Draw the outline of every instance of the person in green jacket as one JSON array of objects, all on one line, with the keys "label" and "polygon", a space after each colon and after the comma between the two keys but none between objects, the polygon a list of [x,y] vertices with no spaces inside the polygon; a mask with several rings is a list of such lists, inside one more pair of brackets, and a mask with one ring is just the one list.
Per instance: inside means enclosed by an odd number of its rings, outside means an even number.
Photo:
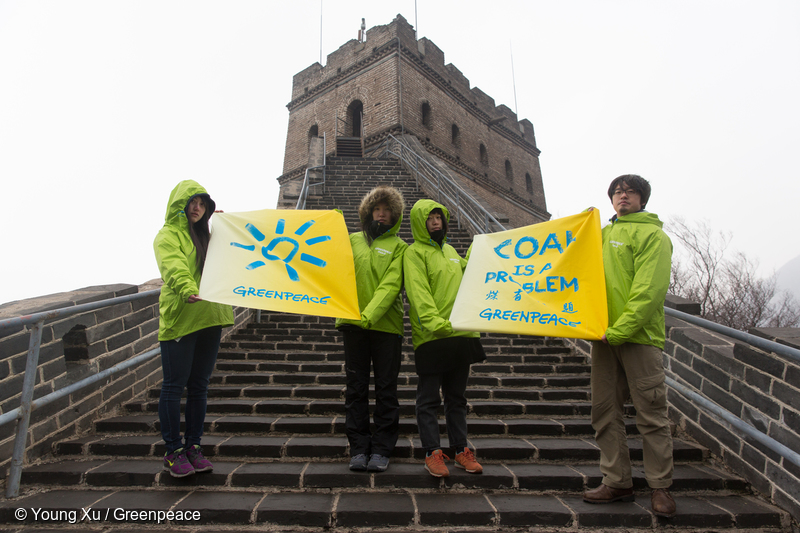
[{"label": "person in green jacket", "polygon": [[[159,417],[162,435],[166,448],[164,467],[173,477],[183,477],[199,472],[210,472],[214,467],[203,455],[200,444],[206,412],[208,385],[215,365],[223,327],[233,325],[233,312],[230,306],[204,301],[198,296],[199,286],[210,238],[209,219],[216,205],[204,188],[193,180],[179,182],[170,194],[164,225],[154,240],[154,251],[163,282],[159,300],[159,333],[163,378],[159,403]],[[187,392],[185,412],[185,444],[180,435],[181,398],[184,388]]]},{"label": "person in green jacket", "polygon": [[[350,470],[382,472],[386,470],[399,435],[399,402],[397,396],[397,383],[402,358],[403,320],[404,311],[400,293],[403,281],[403,256],[408,246],[397,234],[403,220],[404,200],[401,192],[393,187],[379,186],[365,195],[358,210],[362,230],[350,235],[355,267],[356,280],[361,320],[337,319],[336,326],[343,334],[345,353],[346,387],[345,409],[346,413],[345,429],[349,441],[351,458],[349,466]],[[370,432],[369,393],[371,364],[374,373],[375,407],[373,415],[374,431]]]},{"label": "person in green jacket", "polygon": [[461,258],[454,248],[447,243],[449,212],[443,205],[427,199],[417,201],[411,211],[411,223],[414,242],[406,252],[404,259],[404,274],[406,295],[409,301],[416,370],[418,381],[416,396],[416,418],[422,446],[426,453],[425,468],[433,477],[448,477],[449,473],[444,461],[450,458],[441,450],[438,415],[438,409],[441,404],[440,389],[444,399],[445,418],[450,447],[456,452],[454,464],[470,473],[480,474],[483,470],[467,443],[467,401],[465,396],[471,363],[486,359],[478,332],[454,331],[449,319],[467,262]]},{"label": "person in green jacket", "polygon": [[645,477],[652,490],[651,503],[655,515],[670,517],[676,513],[675,502],[667,490],[671,485],[673,472],[672,440],[667,412],[666,386],[662,355],[665,339],[664,303],[670,279],[672,245],[657,215],[643,211],[650,197],[651,187],[647,181],[636,175],[623,175],[612,181],[607,192],[616,214],[602,230],[602,252],[607,294],[609,326],[600,341],[593,341],[591,380],[592,402],[592,423],[601,452],[600,468],[603,475],[601,486],[583,493],[584,500],[591,503],[605,503],[634,500],[630,456],[623,417],[624,404],[630,396],[636,411],[637,428],[642,437]]}]

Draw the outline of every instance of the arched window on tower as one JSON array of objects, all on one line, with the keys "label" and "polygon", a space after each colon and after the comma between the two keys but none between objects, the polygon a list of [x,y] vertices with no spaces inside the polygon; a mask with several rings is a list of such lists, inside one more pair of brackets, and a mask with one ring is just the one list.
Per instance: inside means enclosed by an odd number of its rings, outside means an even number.
[{"label": "arched window on tower", "polygon": [[459,147],[461,142],[460,131],[456,124],[452,124],[451,129],[451,141],[454,146]]},{"label": "arched window on tower", "polygon": [[309,130],[308,135],[308,145],[310,146],[312,138],[320,136],[319,135],[318,130],[318,126],[319,125],[313,124]]},{"label": "arched window on tower", "polygon": [[428,129],[432,129],[432,114],[430,105],[426,102],[423,102],[421,109],[421,113],[422,125]]},{"label": "arched window on tower", "polygon": [[513,181],[513,172],[511,163],[508,159],[505,162],[505,169],[506,177],[509,181]]},{"label": "arched window on tower", "polygon": [[361,137],[362,133],[363,117],[363,103],[359,100],[354,100],[348,107],[347,114],[348,126],[347,135],[354,137]]},{"label": "arched window on tower", "polygon": [[525,173],[526,184],[526,188],[529,193],[533,193],[533,186],[532,179],[529,173]]},{"label": "arched window on tower", "polygon": [[489,166],[488,153],[486,146],[482,143],[481,143],[479,148],[480,156],[480,161],[483,166]]}]

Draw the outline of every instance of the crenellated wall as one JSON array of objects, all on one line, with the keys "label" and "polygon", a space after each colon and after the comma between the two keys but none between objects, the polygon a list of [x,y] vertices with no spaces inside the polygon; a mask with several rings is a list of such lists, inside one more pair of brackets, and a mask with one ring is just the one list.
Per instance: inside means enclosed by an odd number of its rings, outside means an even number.
[{"label": "crenellated wall", "polygon": [[518,227],[547,220],[551,217],[547,211],[537,146],[532,122],[520,118],[506,105],[496,105],[494,100],[477,87],[471,87],[469,79],[454,65],[445,63],[444,53],[428,38],[416,39],[413,27],[399,14],[390,24],[374,27],[367,31],[366,42],[350,40],[328,56],[326,67],[316,63],[294,76],[284,160],[283,175],[278,178],[281,188],[281,206],[297,187],[292,182],[302,179],[304,168],[309,165],[312,131],[318,135],[327,134],[329,155],[335,151],[335,136],[360,136],[360,132],[353,132],[355,110],[361,110],[364,146],[368,150],[380,144],[388,135],[412,135],[417,138],[422,149],[449,167],[469,191],[494,209],[498,218],[508,218],[511,226]]},{"label": "crenellated wall", "polygon": [[[158,346],[158,293],[141,299],[45,322],[43,327],[34,398],[39,398],[154,348]],[[105,415],[162,380],[160,356],[156,356],[136,367],[129,368],[32,412],[28,435],[27,462],[49,454],[53,443],[89,430],[93,421]],[[140,286],[121,284],[92,287],[4,304],[0,308],[0,320],[84,304],[159,288],[160,279],[145,285]],[[21,327],[0,330],[0,413],[5,413],[19,407],[31,330]],[[12,422],[0,427],[0,466],[4,480],[13,451],[17,423]],[[223,331],[223,337],[250,318],[251,309],[234,308],[236,325]]]},{"label": "crenellated wall", "polygon": [[[664,363],[668,377],[704,396],[795,452],[800,453],[800,363],[792,359],[763,351],[747,344],[667,315]],[[708,414],[675,390],[668,388],[669,416],[679,430],[707,448],[721,462],[752,484],[753,488],[771,499],[773,503],[791,513],[796,520],[800,520],[800,467],[786,460],[756,441],[744,435],[716,416]],[[774,329],[754,328],[749,333],[800,349],[800,330],[793,328]],[[691,314],[699,314],[699,305],[668,295],[667,306]],[[585,340],[570,339],[576,350],[590,355],[591,344]]]}]

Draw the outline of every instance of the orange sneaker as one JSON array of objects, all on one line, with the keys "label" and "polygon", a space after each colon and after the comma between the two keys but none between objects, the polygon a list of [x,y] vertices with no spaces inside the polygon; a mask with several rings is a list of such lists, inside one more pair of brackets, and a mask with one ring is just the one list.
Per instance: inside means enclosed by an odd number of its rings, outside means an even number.
[{"label": "orange sneaker", "polygon": [[434,451],[431,455],[427,456],[425,460],[425,468],[433,477],[449,477],[449,471],[444,462],[445,460],[449,460],[449,457],[447,456],[439,449]]},{"label": "orange sneaker", "polygon": [[473,453],[470,449],[465,447],[463,451],[455,455],[455,466],[465,469],[468,473],[481,474],[483,469],[481,465],[477,462]]}]

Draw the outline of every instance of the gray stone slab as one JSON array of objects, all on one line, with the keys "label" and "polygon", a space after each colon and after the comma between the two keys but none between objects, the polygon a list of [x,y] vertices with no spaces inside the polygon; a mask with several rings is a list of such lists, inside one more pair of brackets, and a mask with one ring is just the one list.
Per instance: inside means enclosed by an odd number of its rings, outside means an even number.
[{"label": "gray stone slab", "polygon": [[156,444],[162,442],[160,436],[153,434],[154,435],[136,436],[123,436],[106,438],[93,442],[88,445],[91,454],[102,455],[125,456],[132,456],[143,457],[152,455]]},{"label": "gray stone slab", "polygon": [[214,431],[232,433],[236,432],[247,433],[266,433],[270,431],[270,427],[275,421],[276,417],[260,416],[223,416],[214,421],[213,427]]},{"label": "gray stone slab", "polygon": [[[503,420],[508,428],[508,434],[513,435],[559,436],[564,433],[564,428],[561,423],[551,420],[514,419]],[[470,423],[470,429],[473,427]]]},{"label": "gray stone slab", "polygon": [[334,496],[330,494],[312,493],[273,493],[266,496],[256,509],[256,519],[259,524],[265,523],[270,524],[325,528],[330,526],[333,500]]},{"label": "gray stone slab", "polygon": [[293,463],[281,462],[274,462],[272,463],[253,463],[245,464],[235,471],[231,477],[231,485],[235,487],[250,487],[257,486],[300,487],[301,474],[307,463],[302,462]]},{"label": "gray stone slab", "polygon": [[273,431],[294,434],[306,434],[310,433],[323,434],[329,434],[333,433],[333,417],[281,417],[274,422]]},{"label": "gray stone slab", "polygon": [[326,488],[353,487],[370,487],[371,472],[354,472],[349,470],[348,466],[348,462],[336,462],[334,463],[311,463],[305,471],[302,478],[303,487]]},{"label": "gray stone slab", "polygon": [[492,504],[497,510],[499,514],[499,525],[504,527],[515,526],[537,527],[542,526],[548,526],[567,527],[571,525],[573,520],[572,511],[553,496],[521,494],[490,494],[489,498]]},{"label": "gray stone slab", "polygon": [[[716,506],[720,507],[733,515],[735,520],[735,526],[738,528],[748,528],[779,527],[781,523],[781,517],[784,511],[749,496],[708,496],[703,499]],[[682,511],[682,507],[677,507],[679,513]]]},{"label": "gray stone slab", "polygon": [[282,449],[287,439],[286,437],[264,437],[242,436],[234,436],[219,445],[217,451],[220,456],[237,457],[280,458]]},{"label": "gray stone slab", "polygon": [[446,494],[420,494],[415,497],[419,513],[420,524],[424,526],[486,526],[493,525],[495,518],[495,513],[484,496],[477,494],[464,494],[451,492]]},{"label": "gray stone slab", "polygon": [[582,474],[574,469],[564,465],[529,464],[507,464],[516,477],[519,489],[538,491],[550,491],[554,490],[561,491],[582,492],[584,488],[584,478]]},{"label": "gray stone slab", "polygon": [[287,457],[332,458],[340,458],[346,456],[348,442],[346,437],[342,436],[340,437],[293,437],[288,440],[285,447],[285,453]]},{"label": "gray stone slab", "polygon": [[[577,515],[575,526],[582,527],[624,528],[623,527],[637,528],[652,527],[654,518],[649,511],[649,494],[644,504],[641,495],[636,498],[641,502],[641,506],[635,502],[616,502],[609,504],[591,504],[583,501],[581,496],[563,498],[562,501]],[[643,505],[647,506],[646,510]]]},{"label": "gray stone slab", "polygon": [[[677,514],[671,518],[657,517],[658,523],[663,526],[690,528],[729,528],[734,526],[734,514],[713,505],[701,498],[676,496],[672,494],[676,504]],[[641,505],[651,512],[650,490],[637,497]]]},{"label": "gray stone slab", "polygon": [[198,524],[202,525],[214,523],[239,524],[250,524],[252,511],[264,496],[260,493],[230,492],[214,492],[194,491],[175,507],[174,511],[197,511],[201,515]]},{"label": "gray stone slab", "polygon": [[368,493],[364,494],[345,493],[340,496],[336,509],[336,525],[342,527],[406,526],[413,525],[414,517],[414,507],[410,494],[384,493]]},{"label": "gray stone slab", "polygon": [[600,455],[599,448],[592,442],[580,439],[566,438],[564,439],[535,439],[530,441],[537,449],[539,460],[574,461],[599,461]]},{"label": "gray stone slab", "polygon": [[107,460],[82,461],[84,462],[63,461],[26,467],[23,471],[21,479],[21,486],[26,486],[32,484],[73,485],[77,485],[82,482],[84,473],[108,462]]},{"label": "gray stone slab", "polygon": [[469,441],[476,450],[476,454],[479,460],[482,458],[493,460],[499,460],[504,461],[530,459],[534,457],[536,453],[536,449],[530,444],[524,440],[517,438],[511,439],[489,438],[470,438]]},{"label": "gray stone slab", "polygon": [[[455,462],[447,465],[450,473],[449,477],[443,479],[446,486],[451,487],[461,487],[471,489],[510,489],[514,487],[514,478],[510,471],[501,465],[495,464],[483,464],[483,472],[480,474],[469,473],[462,469],[455,466]],[[427,473],[423,466],[423,472]]]},{"label": "gray stone slab", "polygon": [[414,463],[402,463],[392,462],[386,472],[374,473],[374,486],[384,488],[396,488],[405,489],[409,488],[420,489],[433,489],[441,487],[441,480],[430,475],[424,467],[424,463],[420,462]]},{"label": "gray stone slab", "polygon": [[141,460],[119,460],[111,461],[87,473],[85,479],[87,485],[96,486],[150,486],[154,484],[157,474],[163,471],[163,459],[151,459]]}]

